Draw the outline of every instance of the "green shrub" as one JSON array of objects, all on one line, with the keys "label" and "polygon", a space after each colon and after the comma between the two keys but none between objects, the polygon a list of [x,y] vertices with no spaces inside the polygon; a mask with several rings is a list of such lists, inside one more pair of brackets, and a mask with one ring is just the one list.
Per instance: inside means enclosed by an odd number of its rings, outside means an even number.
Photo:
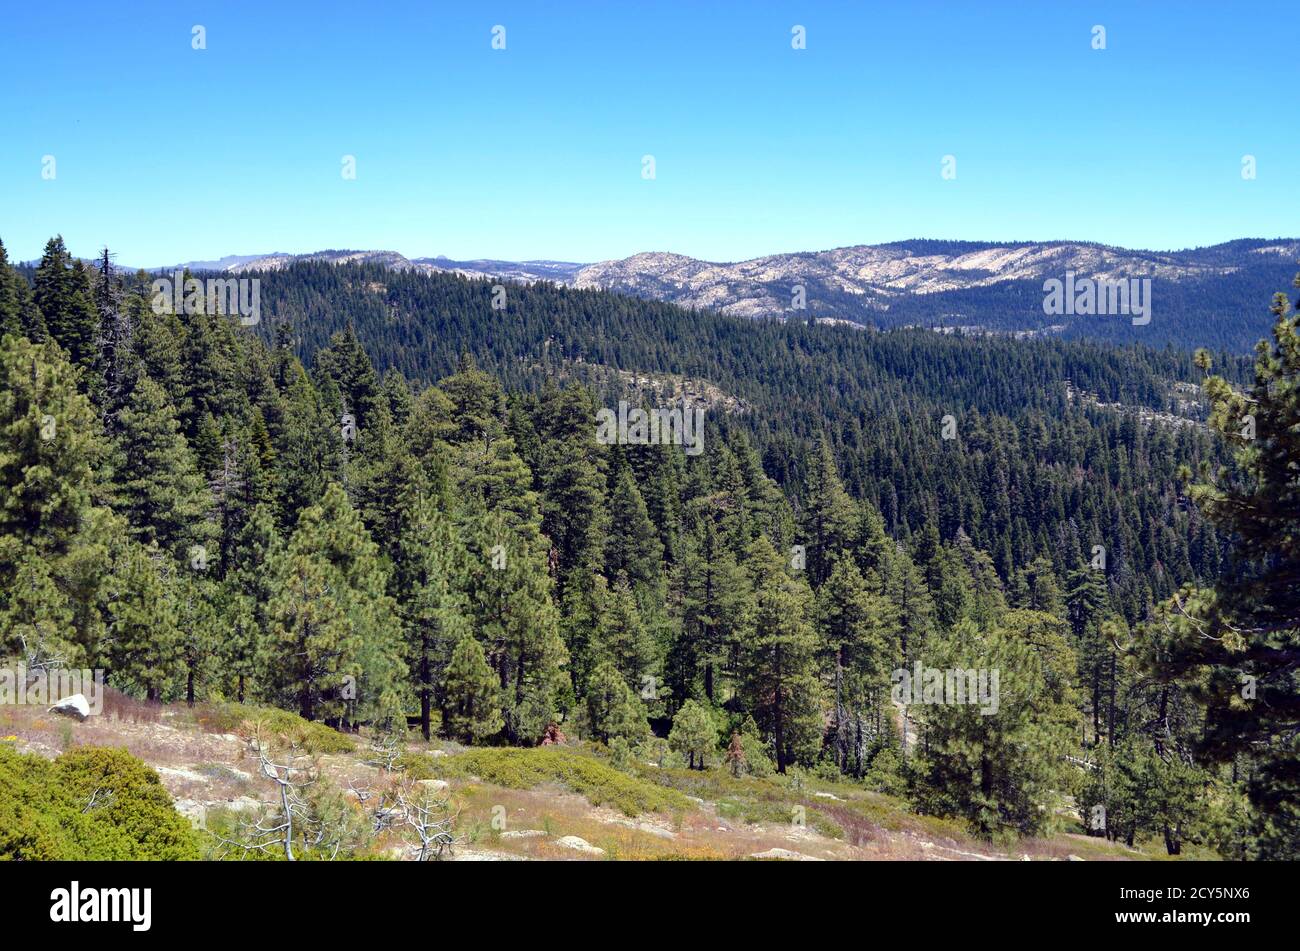
[{"label": "green shrub", "polygon": [[874,791],[896,797],[904,797],[907,787],[906,780],[903,774],[903,765],[897,751],[890,747],[882,747],[871,761],[863,779],[865,785]]},{"label": "green shrub", "polygon": [[776,772],[775,765],[768,754],[767,747],[756,732],[741,733],[741,738],[745,759],[745,770],[748,775],[761,779],[773,776]]},{"label": "green shrub", "polygon": [[0,746],[0,859],[39,860],[182,860],[199,858],[199,838],[186,819],[175,811],[172,800],[153,770],[124,750],[86,747],[71,749],[52,762]]},{"label": "green shrub", "polygon": [[200,724],[211,732],[234,732],[253,737],[260,724],[263,740],[273,745],[295,744],[309,754],[339,754],[355,751],[355,743],[351,738],[319,722],[307,721],[292,712],[273,707],[263,707],[228,702],[214,707],[199,717]]},{"label": "green shrub", "polygon": [[672,752],[666,740],[660,737],[650,736],[641,741],[634,749],[634,755],[637,760],[658,765],[663,765],[664,761]]},{"label": "green shrub", "polygon": [[818,779],[828,782],[837,782],[844,779],[844,774],[832,758],[825,756],[815,764],[811,774]]},{"label": "green shrub", "polygon": [[510,788],[528,789],[547,782],[554,782],[584,796],[594,805],[607,804],[630,816],[646,812],[683,812],[693,807],[690,801],[677,792],[625,774],[591,756],[551,747],[529,749],[507,748],[474,749],[461,754],[436,760],[434,769],[446,778],[476,776],[489,783]]},{"label": "green shrub", "polygon": [[395,770],[402,773],[405,777],[416,781],[440,778],[442,774],[437,767],[437,758],[424,753],[408,753],[400,754],[394,762]]},{"label": "green shrub", "polygon": [[612,739],[609,746],[609,761],[611,766],[622,771],[627,771],[634,761],[632,749],[628,742],[625,738],[619,736]]}]

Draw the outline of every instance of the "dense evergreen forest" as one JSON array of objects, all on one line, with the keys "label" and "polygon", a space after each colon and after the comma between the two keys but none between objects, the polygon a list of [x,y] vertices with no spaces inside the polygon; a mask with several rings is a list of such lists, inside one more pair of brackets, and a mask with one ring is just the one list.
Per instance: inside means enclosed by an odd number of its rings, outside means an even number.
[{"label": "dense evergreen forest", "polygon": [[[228,314],[156,312],[148,276],[75,261],[56,237],[36,269],[20,273],[0,254],[0,652],[106,669],[112,687],[159,702],[218,698],[274,704],[343,729],[413,729],[474,744],[533,745],[566,736],[595,740],[624,757],[663,737],[693,765],[722,747],[747,770],[823,769],[907,797],[923,812],[960,817],[987,837],[1039,834],[1072,807],[1099,836],[1162,838],[1172,855],[1194,841],[1235,859],[1300,855],[1296,757],[1300,487],[1300,343],[1286,297],[1274,299],[1275,341],[1249,360],[1074,341],[1025,341],[740,320],[607,294],[312,263],[260,275],[262,323],[249,330]],[[622,398],[654,404],[659,385],[699,393],[709,404],[702,455],[665,445],[604,445],[593,437],[598,410]],[[915,666],[1000,671],[1000,710],[896,703],[894,672]]]}]

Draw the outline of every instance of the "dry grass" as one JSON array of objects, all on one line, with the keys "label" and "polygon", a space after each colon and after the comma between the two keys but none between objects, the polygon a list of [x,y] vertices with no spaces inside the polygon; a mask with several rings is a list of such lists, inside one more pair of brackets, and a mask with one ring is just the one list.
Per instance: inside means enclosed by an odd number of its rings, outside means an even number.
[{"label": "dry grass", "polygon": [[[697,771],[636,767],[633,775],[613,769],[606,761],[577,749],[512,750],[463,748],[412,739],[408,746],[406,779],[445,778],[461,811],[457,826],[461,850],[482,857],[558,860],[739,860],[775,849],[831,860],[1020,860],[1066,860],[1071,854],[1089,860],[1165,859],[1161,842],[1140,843],[1140,850],[1071,832],[997,846],[973,838],[959,822],[915,814],[904,801],[846,782],[830,782],[809,777],[733,778],[723,770]],[[53,758],[68,745],[124,747],[159,770],[164,785],[174,797],[195,799],[216,809],[238,798],[268,799],[273,790],[248,756],[248,742],[239,735],[247,718],[223,707],[159,706],[115,700],[105,713],[80,723],[33,707],[0,707],[0,744]],[[319,754],[321,774],[337,787],[377,787],[393,778],[365,762],[372,755],[364,740],[353,748]],[[557,840],[571,834],[605,851],[597,856],[562,847]],[[375,855],[400,846],[391,836],[375,844]],[[519,838],[502,832],[538,829],[543,834]],[[1214,858],[1191,850],[1185,858]]]}]

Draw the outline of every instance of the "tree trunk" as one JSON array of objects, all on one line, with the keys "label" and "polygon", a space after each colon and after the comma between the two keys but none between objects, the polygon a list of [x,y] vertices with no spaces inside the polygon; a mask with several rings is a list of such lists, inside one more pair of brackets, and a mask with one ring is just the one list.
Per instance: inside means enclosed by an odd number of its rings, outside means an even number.
[{"label": "tree trunk", "polygon": [[429,641],[427,636],[422,636],[421,653],[420,680],[421,685],[420,694],[421,708],[420,712],[422,737],[427,742],[431,737],[431,699],[430,680]]},{"label": "tree trunk", "polygon": [[844,648],[841,644],[836,653],[835,688],[836,750],[836,761],[841,770],[845,770],[848,762],[847,745],[847,726],[844,721],[844,710],[842,698],[843,668],[843,660]]},{"label": "tree trunk", "polygon": [[1109,701],[1108,730],[1108,743],[1113,749],[1115,741],[1115,724],[1117,697],[1117,662],[1116,653],[1112,646],[1110,654],[1110,678]]},{"label": "tree trunk", "polygon": [[784,745],[784,729],[782,700],[784,687],[782,680],[781,659],[780,647],[776,651],[776,679],[776,688],[774,692],[774,736],[776,748],[777,766],[777,772],[784,775],[786,771],[786,753]]},{"label": "tree trunk", "polygon": [[1093,670],[1092,684],[1093,730],[1093,746],[1098,745],[1100,741],[1101,725],[1101,674],[1099,666],[1095,666]]}]

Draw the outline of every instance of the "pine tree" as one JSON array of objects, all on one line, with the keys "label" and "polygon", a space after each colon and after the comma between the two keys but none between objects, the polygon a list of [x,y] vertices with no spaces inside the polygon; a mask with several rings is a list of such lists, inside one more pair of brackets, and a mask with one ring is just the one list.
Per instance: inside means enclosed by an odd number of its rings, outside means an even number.
[{"label": "pine tree", "polygon": [[807,566],[810,584],[819,587],[829,575],[835,556],[850,546],[855,519],[853,504],[843,487],[829,443],[823,436],[819,441],[809,464],[802,522],[803,534],[806,538]]},{"label": "pine tree", "polygon": [[1134,848],[1139,830],[1146,831],[1149,825],[1149,814],[1145,807],[1146,797],[1144,770],[1145,757],[1139,759],[1139,740],[1130,738],[1117,745],[1103,745],[1096,750],[1083,787],[1078,798],[1079,813],[1086,829],[1114,841],[1123,840],[1130,848]]},{"label": "pine tree", "polygon": [[685,702],[674,717],[668,741],[670,747],[687,758],[688,768],[704,770],[708,764],[708,758],[716,752],[718,741],[718,729],[709,708],[692,699]]},{"label": "pine tree", "polygon": [[608,744],[618,738],[633,744],[644,738],[650,731],[644,708],[639,699],[628,686],[616,668],[610,662],[602,662],[594,668],[585,689],[588,722],[592,735],[601,742]]},{"label": "pine tree", "polygon": [[130,312],[132,351],[140,366],[140,372],[162,386],[176,410],[178,418],[186,418],[192,409],[187,397],[184,360],[181,348],[186,332],[180,316],[169,312],[155,313],[148,299],[138,293],[126,298],[124,307]]},{"label": "pine tree", "polygon": [[[120,416],[121,434],[115,447],[115,477],[118,508],[131,522],[133,536],[147,544],[152,542],[173,558],[189,561],[196,556],[216,561],[216,553],[208,550],[216,536],[215,527],[208,519],[212,500],[163,389],[145,377],[139,381],[129,405]],[[192,551],[196,546],[202,549],[201,553]]]},{"label": "pine tree", "polygon": [[99,404],[106,432],[115,433],[118,415],[125,405],[138,379],[138,364],[133,353],[133,333],[129,309],[124,306],[124,287],[111,262],[109,250],[105,247],[102,252],[94,290],[94,302],[98,320],[94,366],[95,396]]},{"label": "pine tree", "polygon": [[765,537],[761,535],[748,551],[747,564],[753,595],[753,610],[748,615],[742,650],[745,703],[765,735],[771,739],[779,772],[796,763],[812,763],[819,749],[822,737],[821,691],[816,672],[816,636],[808,619],[811,612],[811,596],[805,583],[786,574],[783,561]]},{"label": "pine tree", "polygon": [[1089,691],[1093,742],[1100,742],[1106,710],[1105,702],[1109,691],[1109,678],[1114,657],[1114,646],[1103,630],[1108,603],[1108,595],[1103,572],[1085,566],[1078,569],[1070,576],[1065,608],[1076,648],[1080,655],[1082,680]]},{"label": "pine tree", "polygon": [[625,576],[632,585],[654,587],[660,582],[662,569],[662,547],[656,530],[650,519],[646,505],[637,487],[630,469],[624,469],[620,474],[610,500],[611,514],[605,564],[609,577]]},{"label": "pine tree", "polygon": [[406,380],[396,368],[390,367],[383,375],[381,383],[381,400],[388,410],[394,425],[399,430],[406,426],[414,408],[414,398]]},{"label": "pine tree", "polygon": [[36,345],[21,337],[6,337],[0,344],[0,536],[12,536],[46,556],[66,553],[99,486],[96,471],[106,454],[93,408],[87,399],[77,392],[75,371],[54,344]]},{"label": "pine tree", "polygon": [[220,439],[220,457],[216,466],[208,471],[208,485],[211,495],[218,553],[216,575],[218,579],[225,579],[234,567],[241,538],[256,506],[267,504],[271,500],[270,486],[258,452],[247,436],[227,424],[227,431]]},{"label": "pine tree", "polygon": [[733,551],[743,552],[755,536],[754,512],[747,485],[738,462],[728,446],[724,445],[708,456],[712,466],[710,493],[702,500],[706,504],[723,542]]},{"label": "pine tree", "polygon": [[215,580],[207,576],[207,569],[179,570],[166,566],[172,577],[168,579],[168,597],[176,605],[180,660],[185,683],[184,693],[186,702],[192,708],[199,696],[206,696],[211,685],[217,680],[220,657],[220,645],[228,630],[228,618],[223,616],[219,602],[222,590]]},{"label": "pine tree", "polygon": [[0,564],[5,565],[6,582],[0,592],[0,655],[10,656],[36,650],[67,659],[75,646],[69,642],[69,633],[72,626],[72,608],[54,576],[46,559],[22,551],[15,538],[0,539]]},{"label": "pine tree", "polygon": [[175,606],[160,571],[167,571],[166,556],[153,544],[149,548],[133,543],[119,567],[113,584],[114,594],[110,608],[110,680],[116,688],[141,690],[149,701],[160,701],[182,669],[182,643]]},{"label": "pine tree", "polygon": [[682,488],[685,478],[683,469],[685,456],[674,447],[660,446],[637,447],[639,451],[627,453],[627,459],[643,496],[651,523],[657,528],[664,555],[666,568],[670,570],[679,566],[683,556],[682,542],[684,529],[683,520]]},{"label": "pine tree", "polygon": [[438,388],[450,400],[454,428],[448,439],[454,444],[477,442],[486,446],[504,434],[504,397],[499,382],[490,375],[479,369],[473,357],[463,353],[458,363],[456,373],[439,381]]},{"label": "pine tree", "polygon": [[2,241],[0,241],[0,336],[7,334],[22,335],[24,331],[23,322],[23,300],[21,295],[25,285],[20,276],[10,265],[7,252]]},{"label": "pine tree", "polygon": [[271,432],[272,442],[278,463],[279,512],[282,528],[291,529],[300,513],[322,497],[327,485],[339,470],[343,440],[341,423],[329,413],[302,367],[295,359],[285,371],[288,381],[283,393],[284,417],[281,425]]},{"label": "pine tree", "polygon": [[1056,579],[1050,559],[1040,555],[1028,565],[1017,572],[1013,586],[1013,602],[1015,607],[1058,615],[1063,615],[1065,607],[1064,598]]},{"label": "pine tree", "polygon": [[229,550],[222,548],[221,555],[227,565],[226,580],[229,599],[225,610],[232,626],[226,645],[224,666],[227,677],[233,679],[233,693],[239,702],[244,702],[247,693],[261,684],[259,668],[271,630],[270,607],[275,591],[271,570],[282,544],[270,506],[264,503],[256,506],[242,526]]},{"label": "pine tree", "polygon": [[501,687],[507,737],[514,743],[536,742],[549,723],[557,719],[560,704],[571,690],[565,669],[568,659],[552,594],[553,586],[547,570],[545,554],[529,525],[520,525],[500,512],[473,510],[465,516],[463,536],[466,542],[466,589],[469,619],[486,652]]},{"label": "pine tree", "polygon": [[370,412],[370,427],[358,433],[355,453],[352,458],[349,485],[354,502],[373,537],[381,543],[381,548],[390,559],[396,559],[396,547],[404,526],[412,518],[411,507],[420,491],[427,489],[418,461],[400,442],[400,434],[395,432],[389,410],[381,404]]},{"label": "pine tree", "polygon": [[927,643],[935,630],[934,605],[920,570],[905,551],[898,547],[892,556],[886,574],[886,592],[898,611],[899,625],[900,653],[905,667],[910,665],[925,649]]},{"label": "pine tree", "polygon": [[630,688],[640,692],[645,678],[658,668],[656,645],[649,630],[643,622],[634,596],[625,579],[621,578],[605,589],[599,606],[600,616],[597,634],[599,655],[613,664],[624,677]]},{"label": "pine tree", "polygon": [[96,354],[95,348],[99,322],[92,299],[92,293],[86,270],[82,264],[71,257],[60,235],[48,240],[35,276],[34,298],[50,336],[68,353],[70,361],[87,372],[92,370]]},{"label": "pine tree", "polygon": [[[992,837],[1010,832],[1030,836],[1051,828],[1056,811],[1071,788],[1072,768],[1064,757],[1073,747],[1078,718],[1073,694],[1074,657],[1059,619],[1031,612],[1010,612],[1003,628],[978,629],[972,621],[962,620],[936,646],[926,664],[925,683],[912,688],[923,690],[924,748],[917,770],[921,785],[919,799],[927,811],[964,817],[979,834]],[[947,671],[964,678],[964,703],[947,691]],[[986,679],[982,689],[977,682],[981,672]],[[976,674],[974,685],[967,671]]]},{"label": "pine tree", "polygon": [[542,491],[543,532],[553,541],[560,593],[567,591],[567,580],[572,573],[581,579],[600,569],[608,527],[605,460],[594,438],[595,402],[589,391],[576,386],[545,394],[538,410],[540,418],[537,475]]},{"label": "pine tree", "polygon": [[532,488],[532,475],[523,461],[515,451],[513,439],[503,436],[487,443],[469,442],[455,448],[452,472],[452,480],[456,496],[466,504],[478,508],[501,513],[512,528],[517,528],[534,539],[540,539],[541,514],[539,496]]},{"label": "pine tree", "polygon": [[850,733],[850,707],[860,708],[879,697],[895,663],[895,643],[890,636],[891,607],[884,597],[871,594],[854,561],[842,554],[833,561],[829,577],[817,594],[816,611],[818,625],[833,675],[835,719],[832,726],[836,764],[847,773],[850,766],[850,751],[859,752],[859,745]]},{"label": "pine tree", "polygon": [[483,742],[501,732],[504,726],[498,697],[499,689],[492,670],[488,665],[482,646],[472,634],[466,633],[456,642],[446,669],[443,701],[445,730],[449,736],[467,743]]},{"label": "pine tree", "polygon": [[681,701],[694,693],[698,676],[705,697],[712,703],[718,693],[721,668],[730,661],[740,639],[749,592],[749,581],[733,551],[724,546],[714,522],[708,520],[688,538],[681,573],[683,600],[681,630],[672,648],[669,664],[669,685]]},{"label": "pine tree", "polygon": [[778,551],[786,551],[795,541],[794,517],[789,503],[776,482],[766,474],[759,456],[744,430],[736,430],[730,439],[729,446],[734,456],[750,504],[752,534],[766,534]]},{"label": "pine tree", "polygon": [[[247,405],[247,398],[239,381],[239,348],[236,337],[236,323],[229,317],[201,310],[186,316],[183,323],[184,332],[180,342],[181,379],[184,395],[178,406],[178,416],[187,439],[193,441],[197,439],[201,422],[207,416],[217,419],[241,415]],[[215,465],[215,457],[204,461],[209,465]]]},{"label": "pine tree", "polygon": [[320,555],[297,551],[281,554],[274,568],[275,595],[268,609],[272,629],[266,644],[269,694],[280,704],[292,704],[304,719],[311,720],[324,717],[343,718],[348,710],[346,684],[359,676],[360,637],[347,619],[347,607],[335,592],[332,581],[336,574]]},{"label": "pine tree", "polygon": [[421,731],[426,741],[431,735],[430,721],[433,699],[453,645],[458,644],[468,630],[464,597],[465,553],[453,525],[429,496],[420,495],[410,507],[409,520],[401,527],[392,583],[393,594],[398,602],[404,629],[406,652],[411,678],[420,706]]},{"label": "pine tree", "polygon": [[304,718],[319,716],[351,721],[384,722],[399,714],[405,681],[401,669],[401,632],[395,620],[396,606],[386,592],[387,580],[376,547],[340,485],[331,483],[319,503],[303,511],[296,530],[273,570],[277,593],[271,612],[273,665],[280,693],[294,695]]},{"label": "pine tree", "polygon": [[[1235,467],[1219,474],[1203,467],[1192,497],[1221,534],[1232,539],[1231,561],[1240,568],[1210,590],[1186,589],[1162,607],[1148,633],[1154,648],[1143,652],[1148,670],[1163,681],[1181,683],[1207,710],[1202,752],[1219,761],[1227,761],[1246,748],[1257,765],[1249,790],[1260,817],[1261,854],[1266,857],[1295,857],[1300,847],[1300,742],[1300,691],[1294,673],[1300,649],[1300,537],[1300,483],[1294,473],[1300,462],[1300,323],[1285,295],[1277,294],[1273,303],[1273,340],[1257,346],[1253,385],[1245,392],[1236,392],[1224,377],[1210,376],[1204,387],[1212,402],[1211,426],[1235,453]],[[1210,370],[1210,357],[1203,351],[1197,353],[1198,366]]]},{"label": "pine tree", "polygon": [[343,399],[343,411],[353,415],[358,430],[364,432],[372,423],[374,414],[381,404],[380,384],[372,362],[357,338],[354,328],[350,322],[345,330],[332,335],[329,345],[317,351],[314,361],[314,372],[329,377],[337,387]]}]

